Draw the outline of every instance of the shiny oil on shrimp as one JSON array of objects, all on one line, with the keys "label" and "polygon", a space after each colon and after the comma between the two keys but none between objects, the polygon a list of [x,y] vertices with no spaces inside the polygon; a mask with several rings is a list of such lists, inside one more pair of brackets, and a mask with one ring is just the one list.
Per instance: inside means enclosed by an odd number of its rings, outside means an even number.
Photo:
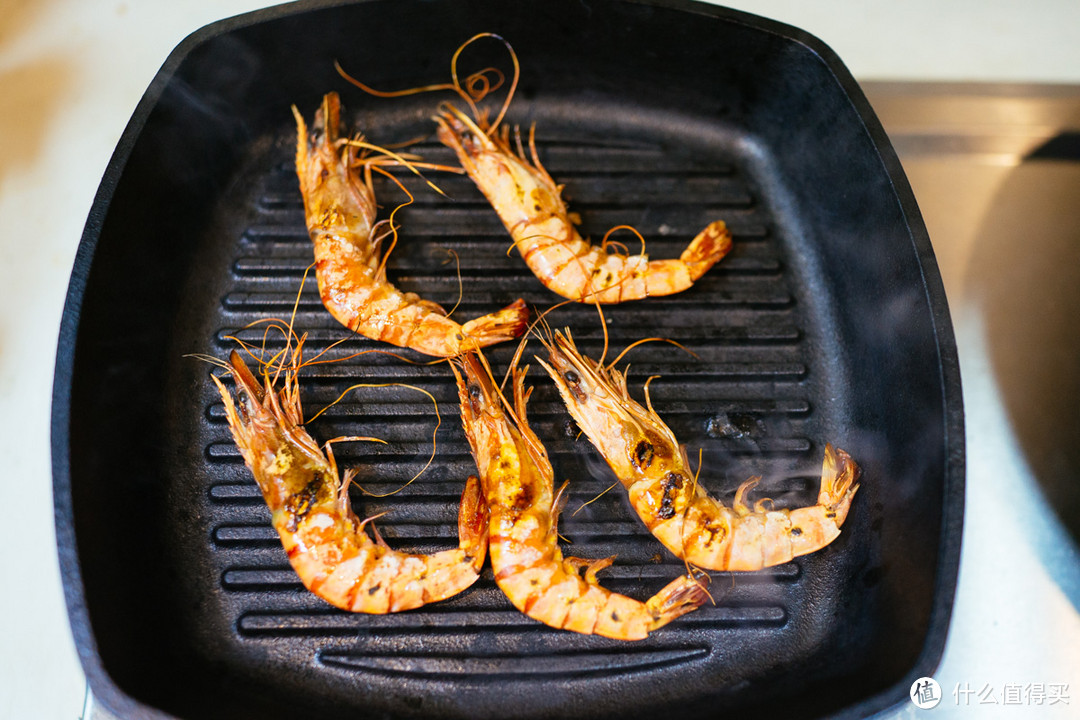
[{"label": "shiny oil on shrimp", "polygon": [[[457,595],[475,582],[485,558],[487,543],[487,513],[476,478],[469,479],[462,495],[458,518],[459,546],[429,555],[398,552],[388,547],[372,526],[374,540],[366,531],[367,520],[361,521],[351,509],[348,490],[353,474],[348,470],[341,478],[331,448],[322,449],[304,428],[295,368],[262,369],[262,381],[258,380],[235,350],[227,365],[235,383],[235,398],[222,381],[212,375],[224,403],[231,432],[272,513],[272,520],[293,568],[309,591],[333,605],[348,611],[378,614],[407,610]],[[281,387],[274,386],[274,375],[280,375]],[[298,360],[302,339],[294,351]]]},{"label": "shiny oil on shrimp", "polygon": [[765,500],[749,506],[745,496],[761,478],[752,478],[739,486],[731,509],[709,496],[691,471],[686,453],[670,429],[653,410],[646,391],[647,408],[629,396],[625,374],[585,357],[577,349],[570,335],[558,332],[544,340],[548,353],[547,361],[537,358],[554,381],[571,416],[608,463],[629,494],[630,503],[656,538],[677,556],[698,567],[711,570],[752,571],[790,561],[794,557],[818,551],[837,538],[858,488],[859,467],[846,452],[826,444],[817,505],[793,509],[769,509]]},{"label": "shiny oil on shrimp", "polygon": [[553,491],[553,471],[544,447],[528,425],[525,413],[529,394],[524,388],[525,370],[513,369],[513,407],[504,401],[481,354],[470,353],[451,361],[458,383],[463,424],[477,463],[490,515],[489,539],[491,562],[497,584],[514,606],[530,617],[555,628],[625,640],[643,639],[650,633],[700,606],[708,597],[699,574],[688,574],[677,578],[644,603],[600,586],[596,573],[611,564],[614,558],[591,561],[564,556],[559,548],[556,525],[561,493]]},{"label": "shiny oil on shrimp", "polygon": [[547,288],[570,300],[609,304],[677,293],[688,289],[728,252],[732,244],[731,235],[723,220],[712,221],[691,242],[678,259],[650,259],[646,253],[633,255],[610,251],[606,244],[594,245],[580,236],[558,186],[541,164],[535,147],[534,134],[529,137],[531,163],[520,147],[516,152],[510,145],[509,128],[488,125],[482,117],[476,121],[447,102],[437,116],[439,140],[456,152],[459,162],[496,211],[529,268]]},{"label": "shiny oil on shrimp", "polygon": [[298,110],[293,108],[298,130],[296,168],[304,203],[307,227],[314,246],[316,274],[322,301],[331,314],[349,329],[367,337],[443,358],[517,337],[526,327],[529,312],[521,299],[501,310],[460,324],[449,318],[441,306],[400,290],[386,279],[386,262],[389,251],[382,248],[384,236],[395,236],[396,228],[376,222],[376,203],[369,170],[378,162],[396,161],[392,155],[361,156],[367,144],[340,139],[341,109],[336,92],[325,95],[310,132]]}]

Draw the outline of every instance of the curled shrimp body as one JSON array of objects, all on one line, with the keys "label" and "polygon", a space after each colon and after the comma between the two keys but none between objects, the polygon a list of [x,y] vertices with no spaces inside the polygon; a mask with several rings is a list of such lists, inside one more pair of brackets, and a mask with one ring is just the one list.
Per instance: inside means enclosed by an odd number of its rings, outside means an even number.
[{"label": "curled shrimp body", "polygon": [[739,486],[731,509],[707,495],[690,470],[687,456],[670,429],[651,408],[639,404],[628,394],[625,374],[580,355],[570,336],[558,332],[544,342],[549,352],[547,362],[538,359],[555,382],[572,417],[608,463],[629,494],[630,503],[656,538],[677,556],[698,567],[713,570],[752,571],[790,561],[794,557],[817,551],[837,538],[858,487],[859,468],[846,452],[826,444],[820,490],[816,505],[789,510],[768,509],[766,500],[748,506],[744,497],[761,478],[752,478]]},{"label": "curled shrimp body", "polygon": [[377,162],[373,157],[359,158],[357,146],[340,139],[340,101],[335,93],[326,94],[309,135],[304,119],[294,107],[298,133],[296,168],[305,209],[306,224],[314,246],[316,273],[322,301],[333,316],[346,327],[367,337],[443,358],[517,337],[525,328],[529,314],[522,299],[501,310],[461,324],[447,317],[443,308],[412,293],[402,292],[387,280],[385,269],[386,253],[381,252],[381,237],[377,237],[376,204],[369,172],[362,180],[357,168]]},{"label": "curled shrimp body", "polygon": [[456,595],[475,583],[484,560],[487,546],[487,514],[476,478],[470,478],[463,493],[458,519],[459,547],[428,555],[404,553],[390,549],[376,533],[372,541],[350,506],[348,491],[352,475],[349,471],[340,479],[332,452],[324,452],[303,427],[295,371],[284,371],[284,387],[276,390],[267,371],[261,384],[234,350],[229,362],[236,385],[236,399],[216,376],[212,376],[221,395],[233,436],[272,513],[272,523],[279,536],[292,566],[308,590],[334,606],[348,611],[381,614],[411,609]]},{"label": "curled shrimp body", "polygon": [[595,573],[611,564],[613,558],[591,561],[561,555],[556,528],[560,493],[553,493],[553,472],[547,453],[525,420],[528,393],[523,388],[525,371],[513,368],[513,410],[504,402],[481,355],[470,353],[452,361],[460,395],[463,424],[477,463],[490,515],[489,539],[491,562],[497,584],[514,606],[530,617],[555,628],[625,640],[643,639],[651,632],[700,606],[708,596],[699,578],[689,574],[677,578],[644,603],[601,587]]},{"label": "curled shrimp body", "polygon": [[531,162],[510,148],[508,127],[503,126],[501,132],[493,132],[482,118],[478,123],[450,104],[444,104],[437,117],[439,139],[456,153],[462,167],[492,205],[512,237],[514,244],[529,267],[545,286],[565,298],[583,302],[613,303],[677,293],[689,288],[731,249],[731,233],[723,221],[714,221],[697,235],[678,259],[650,260],[646,254],[632,255],[609,252],[606,247],[593,245],[581,237],[561,196],[561,189],[540,163],[534,143],[530,140]]}]

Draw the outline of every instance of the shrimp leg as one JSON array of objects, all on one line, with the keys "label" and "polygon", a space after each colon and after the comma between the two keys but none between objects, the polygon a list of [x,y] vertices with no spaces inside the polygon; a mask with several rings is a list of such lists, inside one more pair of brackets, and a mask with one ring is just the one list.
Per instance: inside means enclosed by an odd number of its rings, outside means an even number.
[{"label": "shrimp leg", "polygon": [[229,362],[236,387],[236,399],[219,378],[212,376],[224,402],[230,430],[272,513],[272,523],[281,540],[292,566],[307,589],[332,605],[348,611],[379,614],[406,610],[451,597],[465,590],[477,579],[487,548],[487,512],[476,477],[470,478],[463,493],[458,519],[459,547],[425,555],[393,551],[377,536],[372,540],[351,508],[348,493],[352,473],[340,477],[332,453],[324,452],[303,427],[295,370],[284,371],[284,387],[275,389],[268,372],[260,384],[237,352],[233,351]]},{"label": "shrimp leg", "polygon": [[482,118],[478,123],[450,104],[444,104],[436,117],[439,139],[457,154],[460,164],[491,204],[506,227],[525,262],[546,287],[565,298],[582,302],[614,303],[677,293],[689,288],[731,249],[731,235],[723,221],[714,221],[697,235],[678,259],[650,260],[646,254],[630,255],[611,253],[582,239],[561,196],[561,189],[540,163],[534,144],[530,142],[532,162],[510,148],[508,128],[504,125],[501,132],[493,132]]},{"label": "shrimp leg", "polygon": [[556,527],[559,502],[553,490],[553,471],[545,449],[528,425],[525,415],[529,393],[523,387],[525,371],[513,367],[513,408],[503,399],[482,356],[477,352],[454,359],[451,364],[457,379],[464,428],[478,466],[490,517],[489,539],[491,560],[496,582],[514,606],[532,618],[556,628],[619,639],[637,640],[699,606],[708,598],[699,573],[678,577],[644,603],[601,587],[595,574],[613,560],[590,561],[563,556],[559,548]]},{"label": "shrimp leg", "polygon": [[374,161],[372,157],[359,157],[356,146],[339,139],[341,108],[336,92],[326,95],[309,134],[301,113],[293,108],[298,130],[296,168],[305,209],[306,224],[314,246],[316,274],[323,303],[340,323],[364,336],[431,355],[444,357],[518,337],[525,329],[529,312],[521,298],[500,311],[460,324],[448,318],[440,305],[401,291],[388,281],[385,271],[385,259],[377,233],[376,203],[369,177],[362,180],[357,168]]},{"label": "shrimp leg", "polygon": [[753,478],[739,486],[731,509],[709,496],[694,479],[686,454],[670,429],[653,410],[637,403],[628,393],[625,374],[600,365],[578,351],[569,334],[557,333],[544,340],[549,360],[538,359],[554,381],[572,417],[609,464],[629,494],[631,504],[656,538],[677,556],[704,569],[748,571],[779,564],[823,548],[837,538],[858,487],[859,468],[848,453],[826,444],[820,490],[816,505],[790,510],[767,510],[761,502],[749,507],[744,496],[760,478]]}]

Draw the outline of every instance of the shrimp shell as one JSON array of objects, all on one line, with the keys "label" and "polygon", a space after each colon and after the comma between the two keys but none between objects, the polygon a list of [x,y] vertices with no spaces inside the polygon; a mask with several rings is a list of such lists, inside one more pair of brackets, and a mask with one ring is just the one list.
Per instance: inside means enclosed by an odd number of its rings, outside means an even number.
[{"label": "shrimp shell", "polygon": [[223,400],[231,432],[272,513],[272,523],[279,536],[291,564],[305,586],[317,596],[339,608],[355,612],[382,614],[415,608],[456,595],[476,582],[487,549],[487,512],[476,477],[469,478],[462,496],[458,520],[459,546],[429,555],[398,552],[389,548],[378,535],[372,540],[351,508],[348,493],[352,472],[340,478],[332,453],[323,451],[301,424],[302,417],[295,371],[285,371],[283,388],[275,389],[267,372],[261,385],[235,350],[230,357],[231,373],[236,383],[236,400],[218,377],[212,376]]},{"label": "shrimp shell", "polygon": [[489,543],[492,566],[497,584],[514,606],[530,617],[555,628],[625,640],[637,640],[703,604],[708,597],[699,574],[688,574],[675,579],[644,603],[606,589],[599,585],[596,573],[613,562],[614,558],[591,561],[561,555],[556,527],[561,493],[553,493],[553,471],[545,449],[528,425],[525,416],[528,394],[523,385],[526,370],[513,369],[514,410],[507,405],[495,385],[486,362],[479,353],[470,353],[452,361],[460,396],[463,425],[477,463],[490,515]]},{"label": "shrimp shell", "polygon": [[685,452],[670,429],[651,408],[640,405],[628,394],[625,374],[598,364],[578,351],[569,334],[558,332],[544,342],[549,354],[547,362],[537,358],[554,381],[571,416],[608,463],[629,494],[630,503],[656,538],[677,556],[698,567],[711,570],[752,571],[790,561],[794,557],[818,551],[838,537],[856,491],[859,468],[847,452],[826,444],[820,490],[816,505],[789,510],[766,509],[766,500],[748,506],[744,497],[761,478],[751,478],[739,486],[731,509],[710,496],[696,481]]},{"label": "shrimp shell", "polygon": [[459,324],[447,317],[444,308],[413,293],[404,293],[387,280],[376,215],[376,203],[369,172],[363,181],[357,168],[386,162],[386,157],[374,156],[360,157],[356,146],[339,139],[341,119],[340,101],[336,93],[328,93],[317,112],[310,137],[302,115],[293,107],[297,128],[296,168],[304,203],[307,228],[314,245],[315,267],[322,301],[331,314],[346,327],[365,336],[442,358],[515,338],[523,332],[527,324],[529,311],[521,298],[499,311]]},{"label": "shrimp shell", "polygon": [[455,151],[463,168],[492,205],[507,229],[525,262],[546,287],[565,298],[581,302],[615,303],[677,293],[687,289],[728,253],[732,245],[731,234],[722,220],[712,222],[696,236],[678,259],[650,260],[646,254],[633,255],[612,253],[602,246],[595,246],[581,237],[561,196],[562,186],[557,185],[540,163],[534,143],[530,141],[532,162],[510,148],[508,127],[503,126],[501,133],[490,133],[483,118],[477,123],[450,104],[444,104],[436,117],[439,140]]}]

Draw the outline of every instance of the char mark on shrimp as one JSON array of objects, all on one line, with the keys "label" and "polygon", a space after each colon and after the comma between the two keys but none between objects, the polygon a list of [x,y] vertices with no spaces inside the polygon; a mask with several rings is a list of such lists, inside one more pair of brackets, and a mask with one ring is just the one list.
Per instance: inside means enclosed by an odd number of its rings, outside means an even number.
[{"label": "char mark on shrimp", "polygon": [[674,503],[676,497],[683,486],[685,479],[681,474],[674,472],[669,472],[665,477],[661,483],[662,495],[660,508],[657,514],[658,517],[665,520],[673,517],[675,513]]},{"label": "char mark on shrimp", "polygon": [[640,440],[634,448],[632,459],[635,465],[640,470],[646,470],[652,463],[654,455],[654,446],[648,440]]},{"label": "char mark on shrimp", "polygon": [[319,490],[323,483],[320,478],[314,478],[301,490],[288,498],[285,505],[285,509],[289,516],[288,529],[292,532],[296,531],[300,523],[307,515],[318,500]]}]

